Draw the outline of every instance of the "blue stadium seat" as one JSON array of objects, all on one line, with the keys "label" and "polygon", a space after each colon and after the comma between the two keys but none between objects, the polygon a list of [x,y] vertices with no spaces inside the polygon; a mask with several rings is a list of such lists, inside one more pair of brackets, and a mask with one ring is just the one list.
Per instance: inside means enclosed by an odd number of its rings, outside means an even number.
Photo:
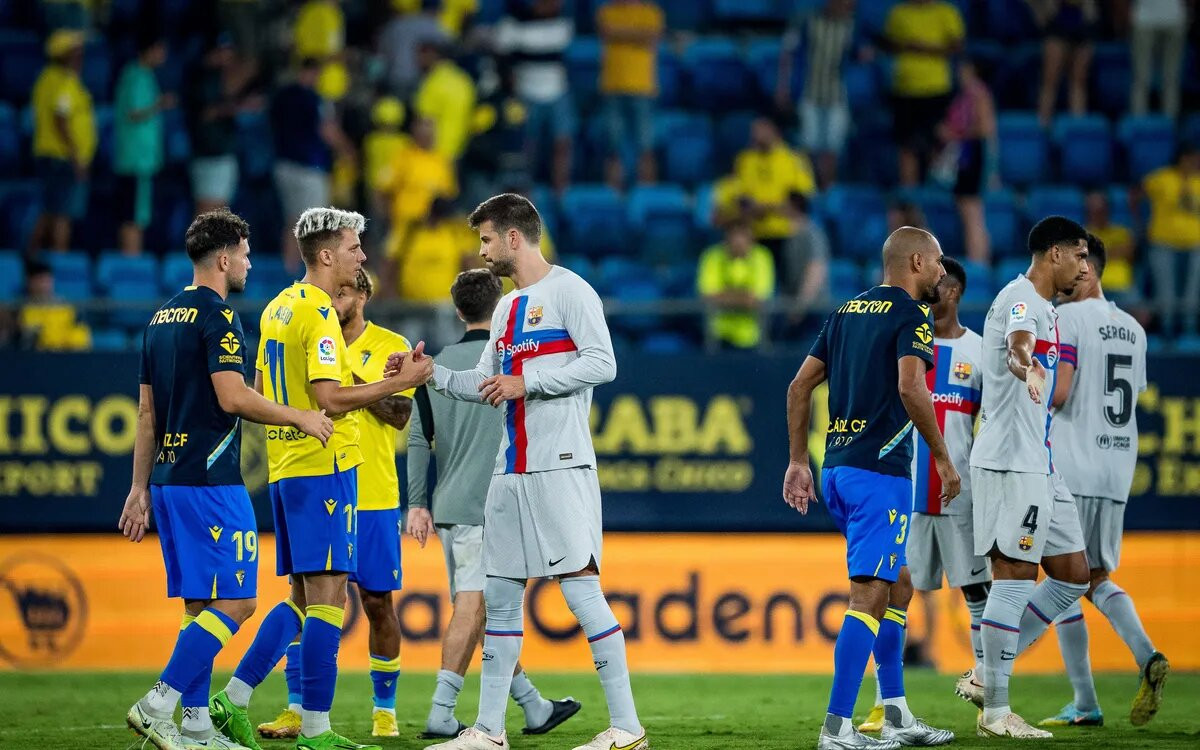
[{"label": "blue stadium seat", "polygon": [[507,0],[480,0],[477,19],[480,23],[489,24],[495,23],[504,17],[506,10]]},{"label": "blue stadium seat", "polygon": [[93,295],[93,281],[91,257],[84,252],[78,251],[69,251],[65,252],[46,252],[41,257],[53,270],[55,291],[58,296],[69,301],[82,301],[91,299]]},{"label": "blue stadium seat", "polygon": [[566,244],[574,251],[589,255],[602,256],[614,253],[635,253],[637,249],[614,240],[624,235],[626,224],[625,210],[620,197],[612,188],[601,185],[580,184],[569,187],[564,193],[560,202]]},{"label": "blue stadium seat", "polygon": [[737,154],[749,145],[752,123],[760,116],[756,111],[740,110],[720,115],[716,127],[716,157],[721,169],[727,171],[732,165]]},{"label": "blue stadium seat", "polygon": [[595,36],[576,37],[565,51],[564,62],[566,66],[570,92],[576,103],[585,104],[593,100],[597,94],[600,68],[601,44]]},{"label": "blue stadium seat", "polygon": [[947,190],[935,188],[923,188],[911,191],[910,197],[920,208],[925,218],[928,228],[938,239],[945,253],[956,256],[963,255],[964,239],[962,224],[954,198]]},{"label": "blue stadium seat", "polygon": [[[779,56],[782,43],[777,39],[761,39],[750,43],[747,48],[746,59],[759,88],[760,95],[770,102],[775,94],[778,77]],[[798,86],[791,86],[793,99],[798,99],[800,92]]]},{"label": "blue stadium seat", "polygon": [[94,109],[94,118],[97,131],[97,146],[93,166],[94,170],[103,174],[111,173],[115,146],[115,133],[114,114],[111,106],[97,105]]},{"label": "blue stadium seat", "polygon": [[878,257],[882,243],[888,235],[887,210],[883,195],[875,185],[836,184],[826,192],[824,203],[826,215],[832,219],[830,227],[833,231],[833,246],[850,257],[861,259],[873,259]]},{"label": "blue stadium seat", "polygon": [[683,67],[681,61],[669,44],[661,43],[658,51],[657,66],[659,95],[656,103],[657,107],[668,107],[677,106],[682,97],[683,81]]},{"label": "blue stadium seat", "polygon": [[[1123,186],[1113,185],[1107,191],[1111,223],[1122,225],[1132,230],[1137,226],[1144,225],[1146,216],[1136,221],[1130,203],[1130,191]],[[1147,201],[1142,201],[1140,207],[1144,215],[1148,210]]]},{"label": "blue stadium seat", "polygon": [[889,13],[898,0],[859,0],[856,13],[856,20],[860,27],[859,32],[869,37],[881,36]]},{"label": "blue stadium seat", "polygon": [[612,256],[600,259],[595,264],[596,282],[599,292],[606,296],[611,294],[619,286],[653,275],[653,271],[642,262],[628,257]]},{"label": "blue stadium seat", "polygon": [[[618,303],[625,305],[650,306],[661,301],[664,297],[663,290],[655,278],[650,275],[644,275],[637,278],[627,280],[609,288],[608,296]],[[632,334],[644,334],[662,327],[662,316],[659,312],[640,311],[610,316],[609,321],[616,331]]]},{"label": "blue stadium seat", "polygon": [[1180,142],[1191,144],[1196,144],[1200,145],[1200,112],[1194,112],[1187,115],[1183,118],[1179,134]]},{"label": "blue stadium seat", "polygon": [[1052,136],[1059,153],[1059,179],[1065,183],[1094,186],[1111,182],[1113,170],[1113,148],[1111,128],[1107,119],[1098,115],[1073,116],[1061,114],[1054,123]]},{"label": "blue stadium seat", "polygon": [[996,289],[992,277],[992,269],[990,265],[966,259],[961,259],[967,278],[967,288],[963,297],[963,301],[979,303],[987,305],[995,298]]},{"label": "blue stadium seat", "polygon": [[682,60],[689,83],[689,95],[695,106],[714,111],[719,111],[750,106],[755,102],[755,89],[752,75],[736,45],[728,39],[708,38],[695,41],[683,52]]},{"label": "blue stadium seat", "polygon": [[844,258],[832,258],[829,265],[829,288],[834,301],[839,302],[857,295],[867,286],[863,280],[862,268],[855,261]]},{"label": "blue stadium seat", "polygon": [[107,43],[102,36],[88,40],[84,53],[84,63],[81,75],[84,84],[96,102],[107,102],[111,101],[114,85],[114,76],[112,54]]},{"label": "blue stadium seat", "polygon": [[1030,113],[1006,112],[1000,114],[997,121],[999,146],[999,172],[1004,184],[1024,186],[1044,181],[1047,176],[1047,167],[1049,151],[1046,135],[1038,121],[1036,114]]},{"label": "blue stadium seat", "polygon": [[984,29],[989,37],[1002,41],[1019,41],[1038,37],[1037,25],[1030,8],[1025,0],[988,0],[986,17]]},{"label": "blue stadium seat", "polygon": [[675,30],[696,30],[706,26],[711,16],[711,0],[664,0],[660,4],[663,8],[666,18],[667,29]]},{"label": "blue stadium seat", "polygon": [[651,354],[678,354],[690,351],[694,348],[693,344],[685,335],[672,331],[656,331],[648,334],[641,340],[641,348],[643,352]]},{"label": "blue stadium seat", "polygon": [[15,104],[23,104],[28,103],[33,86],[44,65],[44,55],[41,41],[35,33],[7,30],[0,38],[0,59],[3,63],[0,67],[0,98]]},{"label": "blue stadium seat", "polygon": [[1090,71],[1090,93],[1089,104],[1096,110],[1111,118],[1117,117],[1126,113],[1130,106],[1130,93],[1132,85],[1132,66],[1129,45],[1123,42],[1095,44]]},{"label": "blue stadium seat", "polygon": [[155,291],[147,298],[155,298],[159,297],[157,289],[160,270],[158,258],[151,255],[127,256],[115,251],[109,251],[101,254],[97,261],[95,269],[95,280],[97,289],[111,297],[123,296],[115,291],[116,287],[129,288],[130,285],[147,285]]},{"label": "blue stadium seat", "polygon": [[1129,116],[1121,120],[1118,126],[1118,137],[1125,150],[1127,173],[1131,180],[1139,182],[1150,172],[1170,163],[1176,147],[1174,123],[1165,116],[1161,115]]},{"label": "blue stadium seat", "polygon": [[7,181],[0,184],[0,229],[6,242],[18,247],[24,247],[28,245],[41,208],[41,189],[35,181]]},{"label": "blue stadium seat", "polygon": [[1032,225],[1046,216],[1060,215],[1079,222],[1084,221],[1084,195],[1078,188],[1067,186],[1038,186],[1029,191],[1026,201],[1026,212],[1028,221]]},{"label": "blue stadium seat", "polygon": [[252,267],[247,284],[246,295],[249,299],[265,301],[269,300],[302,275],[302,271],[290,272],[285,268],[282,259],[278,256],[259,253],[251,256]]},{"label": "blue stadium seat", "polygon": [[590,283],[594,285],[596,281],[596,272],[595,267],[591,260],[584,256],[575,254],[560,255],[556,260],[556,264],[565,268],[575,273]]},{"label": "blue stadium seat", "polygon": [[[853,111],[860,112],[878,108],[881,104],[884,87],[883,73],[879,65],[869,62],[849,61],[843,67],[843,80],[847,94],[847,101]],[[793,87],[797,92],[801,86],[797,84]]]},{"label": "blue stadium seat", "polygon": [[22,295],[24,282],[24,273],[23,264],[20,253],[15,250],[0,250],[0,302],[13,302]]},{"label": "blue stadium seat", "polygon": [[660,117],[656,123],[657,139],[662,151],[662,164],[664,176],[668,180],[690,186],[711,178],[717,173],[714,156],[715,148],[712,123],[706,116],[684,114],[676,118]]},{"label": "blue stadium seat", "polygon": [[717,22],[768,22],[772,21],[781,22],[785,20],[787,9],[783,0],[713,0],[713,14]]},{"label": "blue stadium seat", "polygon": [[640,236],[641,256],[651,262],[671,262],[689,257],[693,245],[692,232],[692,210],[687,193],[677,185],[636,186],[628,195],[629,224]]},{"label": "blue stadium seat", "polygon": [[691,259],[677,262],[669,266],[661,267],[656,270],[656,274],[667,296],[673,298],[693,298],[697,294],[696,285],[698,270],[698,260]]},{"label": "blue stadium seat", "polygon": [[[163,296],[170,297],[177,293],[190,283],[193,277],[193,266],[187,255],[182,252],[174,252],[165,256],[161,265],[161,276],[160,283]],[[255,255],[252,259],[252,267],[251,275],[256,274],[259,259]]]},{"label": "blue stadium seat", "polygon": [[131,346],[129,333],[119,328],[102,328],[91,331],[91,347],[93,351],[110,352],[119,352],[129,350]]},{"label": "blue stadium seat", "polygon": [[14,177],[19,173],[21,156],[20,127],[16,110],[9,104],[0,102],[0,177]]},{"label": "blue stadium seat", "polygon": [[558,235],[560,228],[558,205],[558,201],[552,189],[545,185],[536,185],[528,191],[527,197],[534,203],[542,219],[543,224],[552,237]]},{"label": "blue stadium seat", "polygon": [[1021,237],[1021,215],[1015,197],[1012,192],[1006,189],[987,192],[983,197],[985,221],[990,237],[992,256],[999,257],[1024,254],[1024,243]]},{"label": "blue stadium seat", "polygon": [[995,266],[994,281],[994,285],[997,290],[1002,288],[1019,275],[1025,272],[1031,263],[1028,255],[1022,258],[1012,258],[1002,261]]},{"label": "blue stadium seat", "polygon": [[163,112],[163,150],[164,162],[169,165],[186,164],[190,161],[192,152],[189,133],[183,110],[180,106]]}]

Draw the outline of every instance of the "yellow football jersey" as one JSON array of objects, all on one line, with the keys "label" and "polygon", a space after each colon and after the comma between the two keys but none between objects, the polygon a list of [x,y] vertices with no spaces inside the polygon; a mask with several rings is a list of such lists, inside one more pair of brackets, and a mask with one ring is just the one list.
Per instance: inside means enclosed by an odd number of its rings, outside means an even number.
[{"label": "yellow football jersey", "polygon": [[[399,488],[396,467],[396,429],[378,418],[367,409],[358,411],[359,419],[360,443],[364,461],[358,471],[358,510],[387,510],[399,507]],[[388,356],[394,352],[410,351],[411,346],[407,339],[385,328],[368,322],[362,334],[347,347],[353,375],[368,383],[381,380]],[[416,389],[410,389],[397,394],[411,398]]]},{"label": "yellow football jersey", "polygon": [[[311,284],[297,282],[280,292],[268,305],[261,316],[261,334],[256,366],[262,374],[264,397],[300,409],[319,409],[312,386],[313,381],[334,380],[345,386],[354,385],[350,362],[337,316],[328,293]],[[323,476],[333,473],[335,460],[338,469],[344,471],[357,466],[364,461],[359,447],[359,429],[357,411],[334,417],[334,433],[325,448],[318,441],[289,427],[269,426],[266,431],[270,482],[296,477]]]}]

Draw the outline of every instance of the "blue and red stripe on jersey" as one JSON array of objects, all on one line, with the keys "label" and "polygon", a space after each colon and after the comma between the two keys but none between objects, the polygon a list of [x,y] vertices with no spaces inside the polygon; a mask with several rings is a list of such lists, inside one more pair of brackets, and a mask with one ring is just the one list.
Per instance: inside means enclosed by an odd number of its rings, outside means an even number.
[{"label": "blue and red stripe on jersey", "polygon": [[[497,342],[500,348],[502,372],[507,375],[523,375],[523,366],[526,361],[539,356],[576,351],[576,346],[566,329],[546,329],[528,332],[524,328],[529,295],[520,295],[513,300],[505,333]],[[506,428],[508,441],[505,473],[526,473],[528,442],[525,421],[525,398],[520,398],[506,403]]]},{"label": "blue and red stripe on jersey", "polygon": [[[934,345],[934,366],[926,372],[927,387],[935,397],[933,405],[939,431],[944,435],[946,415],[951,412],[974,415],[978,413],[981,401],[981,390],[955,384],[952,379],[953,348],[945,345]],[[918,435],[917,448],[916,474],[914,481],[915,499],[914,510],[930,514],[939,514],[943,511],[940,498],[942,486],[933,457],[925,440]]]},{"label": "blue and red stripe on jersey", "polygon": [[1059,352],[1059,362],[1070,364],[1074,367],[1077,367],[1077,347],[1068,344],[1060,343]]},{"label": "blue and red stripe on jersey", "polygon": [[1057,379],[1057,366],[1062,357],[1062,352],[1059,346],[1059,330],[1055,319],[1053,333],[1054,341],[1036,340],[1033,356],[1042,364],[1047,373],[1046,388],[1041,399],[1046,409],[1046,416],[1044,430],[1044,443],[1047,450],[1048,469],[1050,474],[1054,474],[1054,469],[1050,436],[1052,416],[1051,404],[1056,387]]}]

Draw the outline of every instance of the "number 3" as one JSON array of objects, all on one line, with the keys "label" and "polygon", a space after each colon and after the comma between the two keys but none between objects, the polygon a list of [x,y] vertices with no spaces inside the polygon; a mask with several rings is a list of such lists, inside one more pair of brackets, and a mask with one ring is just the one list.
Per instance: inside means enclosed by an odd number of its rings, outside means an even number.
[{"label": "number 3", "polygon": [[899,534],[895,537],[895,544],[903,544],[906,536],[908,516],[905,514],[899,516],[900,530]]}]

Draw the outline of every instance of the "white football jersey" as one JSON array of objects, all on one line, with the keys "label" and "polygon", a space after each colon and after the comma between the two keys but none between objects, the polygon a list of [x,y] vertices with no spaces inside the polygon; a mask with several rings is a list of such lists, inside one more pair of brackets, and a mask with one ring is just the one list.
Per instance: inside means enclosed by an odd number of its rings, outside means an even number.
[{"label": "white football jersey", "polygon": [[982,372],[980,364],[982,339],[978,334],[968,329],[960,337],[953,339],[934,338],[934,366],[928,370],[926,378],[931,394],[939,429],[944,437],[950,457],[962,480],[960,495],[944,508],[940,496],[942,490],[941,481],[928,445],[916,430],[913,468],[914,511],[932,514],[971,514],[971,504],[969,462],[974,435],[974,423],[981,406]]},{"label": "white football jersey", "polygon": [[[1051,302],[1042,297],[1022,273],[1001,290],[988,312],[982,337],[983,392],[980,429],[971,452],[970,465],[991,470],[1049,474],[1053,472],[1050,437],[1051,417],[1050,405],[1059,354],[1056,312]],[[1010,372],[1007,364],[1008,336],[1017,330],[1034,333],[1036,340],[1034,355],[1046,369],[1047,377],[1042,403],[1033,403],[1028,394],[1026,384]]]},{"label": "white football jersey", "polygon": [[593,387],[612,381],[616,374],[615,357],[600,298],[581,276],[555,265],[546,277],[528,287],[510,292],[501,299],[493,315],[489,342],[474,370],[456,372],[435,364],[432,386],[449,397],[480,402],[479,383],[495,374],[524,375],[527,396],[504,403],[504,428],[494,474],[524,473],[583,466],[597,466],[589,423]]},{"label": "white football jersey", "polygon": [[1143,328],[1135,319],[1107,299],[1093,298],[1058,307],[1062,361],[1075,366],[1070,394],[1062,408],[1056,413],[1051,434],[1056,466],[1074,495],[1126,500],[1132,483],[1138,449],[1136,406],[1138,396],[1146,387],[1146,337]]}]

